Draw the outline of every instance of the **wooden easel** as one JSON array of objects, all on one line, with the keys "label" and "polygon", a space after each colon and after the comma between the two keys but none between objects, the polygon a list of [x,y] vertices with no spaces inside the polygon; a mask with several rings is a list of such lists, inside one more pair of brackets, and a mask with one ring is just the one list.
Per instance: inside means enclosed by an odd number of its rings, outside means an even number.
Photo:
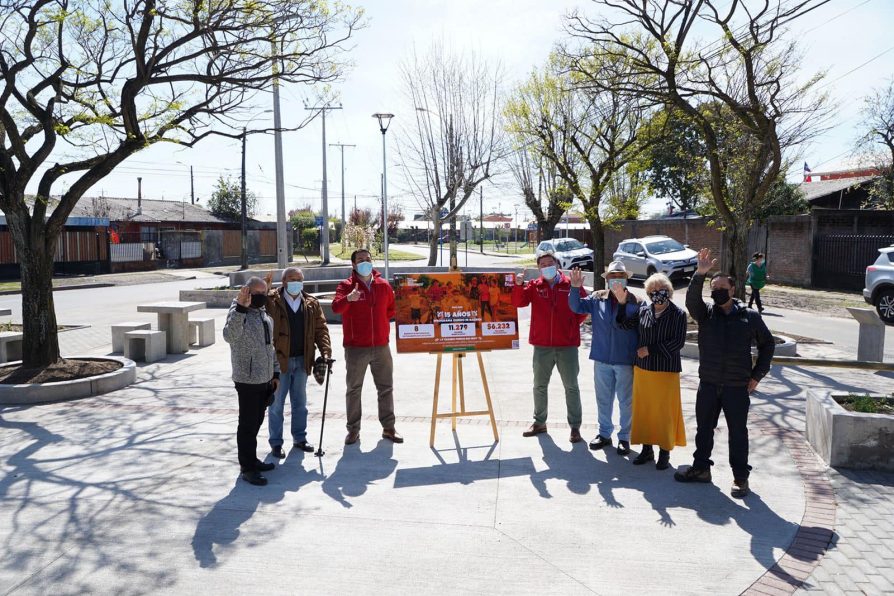
[{"label": "wooden easel", "polygon": [[[465,402],[463,368],[462,363],[467,353],[460,352],[453,353],[452,384],[452,412],[438,413],[438,405],[443,353],[437,353],[436,375],[434,389],[430,439],[430,447],[434,447],[436,425],[438,418],[452,418],[452,431],[456,430],[457,418],[474,416],[489,415],[495,442],[499,441],[499,437],[482,356],[480,351],[476,351],[477,358],[487,405],[487,410],[473,411],[466,411]],[[459,394],[460,410],[457,412],[457,389]]]}]

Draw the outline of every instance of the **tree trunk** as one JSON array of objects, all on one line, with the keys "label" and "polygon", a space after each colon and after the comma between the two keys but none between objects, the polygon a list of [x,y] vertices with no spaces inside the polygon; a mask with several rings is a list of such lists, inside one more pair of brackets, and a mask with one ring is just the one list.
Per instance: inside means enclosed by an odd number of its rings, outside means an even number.
[{"label": "tree trunk", "polygon": [[23,330],[23,366],[27,368],[48,366],[58,361],[60,357],[52,287],[54,242],[47,243],[43,227],[36,235],[33,225],[30,236],[30,245],[26,247],[17,246],[21,273]]},{"label": "tree trunk", "polygon": [[605,285],[605,280],[601,277],[600,272],[604,270],[604,258],[605,254],[604,245],[605,236],[603,223],[601,222],[601,218],[597,215],[593,218],[588,218],[592,239],[594,254],[594,263],[593,267],[594,271],[594,289],[604,289]]},{"label": "tree trunk", "polygon": [[556,223],[551,222],[547,220],[539,222],[542,233],[541,240],[544,240],[553,238]]},{"label": "tree trunk", "polygon": [[437,265],[438,251],[439,246],[438,242],[441,234],[441,219],[436,215],[433,221],[433,233],[430,242],[430,249],[428,266],[432,267]]},{"label": "tree trunk", "polygon": [[727,273],[735,278],[735,296],[741,300],[745,300],[745,285],[747,265],[749,261],[749,255],[747,254],[748,232],[748,227],[742,228],[737,223],[731,225],[727,225],[726,231],[728,238],[726,249],[726,259],[729,264]]}]

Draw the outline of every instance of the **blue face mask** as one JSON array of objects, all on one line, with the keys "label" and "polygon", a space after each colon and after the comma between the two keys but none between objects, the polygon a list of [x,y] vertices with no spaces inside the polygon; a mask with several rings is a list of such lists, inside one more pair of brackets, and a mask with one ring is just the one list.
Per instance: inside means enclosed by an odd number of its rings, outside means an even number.
[{"label": "blue face mask", "polygon": [[303,281],[288,281],[286,287],[288,293],[294,296],[299,294],[302,292],[304,284]]},{"label": "blue face mask", "polygon": [[358,274],[362,277],[367,277],[372,273],[373,269],[373,263],[366,261],[358,263],[355,268]]},{"label": "blue face mask", "polygon": [[617,287],[626,288],[627,284],[627,279],[609,279],[608,281],[610,290],[614,290]]},{"label": "blue face mask", "polygon": [[541,269],[541,273],[544,279],[550,281],[556,277],[557,273],[557,268],[554,266],[549,266]]}]

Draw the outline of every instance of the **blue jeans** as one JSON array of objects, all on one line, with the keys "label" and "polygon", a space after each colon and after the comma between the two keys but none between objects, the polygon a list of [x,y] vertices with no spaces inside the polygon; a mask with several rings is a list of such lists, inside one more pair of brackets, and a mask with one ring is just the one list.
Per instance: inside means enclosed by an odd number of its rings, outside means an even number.
[{"label": "blue jeans", "polygon": [[291,411],[291,431],[293,443],[298,443],[306,441],[307,418],[308,414],[306,388],[308,376],[304,368],[304,355],[288,359],[288,372],[281,374],[279,387],[276,393],[274,402],[269,408],[268,424],[269,432],[269,443],[271,447],[283,446],[284,409],[286,392],[290,395]]},{"label": "blue jeans", "polygon": [[619,440],[629,441],[632,419],[632,401],[633,365],[613,365],[594,361],[594,377],[596,393],[599,435],[605,438],[611,438],[614,428],[612,420],[614,400],[616,395],[619,403],[620,429],[617,436]]}]

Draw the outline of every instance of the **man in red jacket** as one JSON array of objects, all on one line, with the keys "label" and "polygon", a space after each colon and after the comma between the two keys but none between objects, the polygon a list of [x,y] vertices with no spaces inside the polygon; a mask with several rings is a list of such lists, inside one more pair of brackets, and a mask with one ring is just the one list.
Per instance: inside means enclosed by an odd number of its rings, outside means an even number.
[{"label": "man in red jacket", "polygon": [[567,301],[570,291],[579,291],[582,298],[586,292],[581,288],[572,288],[569,278],[559,271],[555,259],[551,254],[546,253],[538,257],[537,263],[542,277],[525,284],[523,273],[516,276],[516,284],[512,296],[513,304],[518,308],[531,304],[531,323],[529,341],[534,347],[533,366],[534,422],[522,435],[528,438],[547,431],[546,423],[548,410],[548,387],[553,368],[557,368],[564,384],[567,412],[567,420],[571,428],[570,441],[576,443],[582,440],[579,429],[582,419],[582,410],[577,377],[579,372],[578,349],[580,345],[580,325],[586,315],[579,315],[571,311]]},{"label": "man in red jacket", "polygon": [[383,427],[382,437],[401,444],[404,440],[395,430],[395,419],[393,401],[393,363],[389,345],[390,319],[395,315],[395,296],[390,284],[373,267],[370,253],[363,248],[352,252],[351,259],[354,271],[349,278],[339,283],[332,306],[333,312],[342,316],[343,340],[345,351],[346,372],[347,434],[344,444],[351,445],[358,441],[362,414],[361,403],[361,392],[367,368],[371,370],[377,390],[379,419]]}]

